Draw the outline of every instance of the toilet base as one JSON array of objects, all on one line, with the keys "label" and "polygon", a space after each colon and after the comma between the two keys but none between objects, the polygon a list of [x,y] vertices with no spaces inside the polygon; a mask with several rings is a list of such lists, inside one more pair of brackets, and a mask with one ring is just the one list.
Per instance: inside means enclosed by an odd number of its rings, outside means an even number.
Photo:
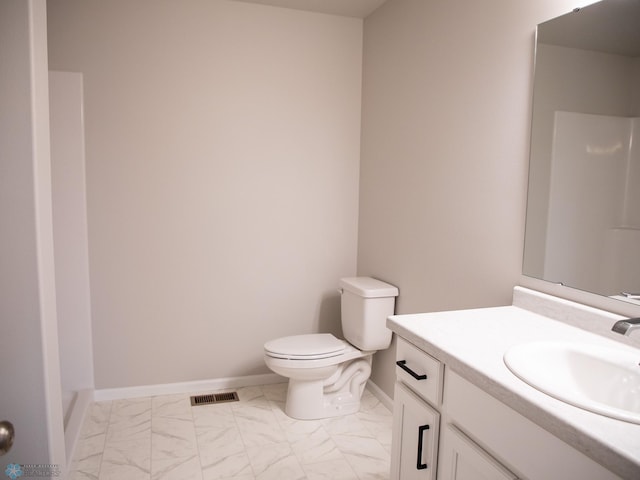
[{"label": "toilet base", "polygon": [[285,409],[285,413],[292,418],[303,420],[311,420],[334,417],[352,414],[358,412],[360,407],[360,401],[366,382],[371,374],[371,354],[363,358],[352,361],[340,366],[337,372],[328,379],[322,380],[298,380],[290,378],[289,381]]}]

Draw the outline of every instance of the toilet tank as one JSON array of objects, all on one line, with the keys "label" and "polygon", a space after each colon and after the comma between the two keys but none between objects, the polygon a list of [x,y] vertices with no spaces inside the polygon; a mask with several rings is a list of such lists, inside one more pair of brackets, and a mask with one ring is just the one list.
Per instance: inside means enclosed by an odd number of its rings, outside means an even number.
[{"label": "toilet tank", "polygon": [[390,345],[392,333],[386,326],[387,317],[394,314],[395,298],[398,294],[397,287],[370,277],[350,277],[341,279],[339,283],[341,294],[341,317],[343,333],[346,340],[361,350],[369,351],[386,349]]}]

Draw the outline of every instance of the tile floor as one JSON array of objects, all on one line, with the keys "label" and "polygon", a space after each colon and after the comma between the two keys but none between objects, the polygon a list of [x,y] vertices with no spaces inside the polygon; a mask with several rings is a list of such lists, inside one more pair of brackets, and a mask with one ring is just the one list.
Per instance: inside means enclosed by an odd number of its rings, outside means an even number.
[{"label": "tile floor", "polygon": [[92,403],[87,415],[70,469],[69,480],[97,479],[102,480],[203,480],[224,479],[247,480],[319,480],[323,479],[342,480],[389,479],[392,413],[369,391],[365,390],[359,412],[352,415],[314,421],[297,421],[286,416],[283,411],[286,394],[286,383],[236,389],[240,402],[191,407],[188,394],[160,396]]}]

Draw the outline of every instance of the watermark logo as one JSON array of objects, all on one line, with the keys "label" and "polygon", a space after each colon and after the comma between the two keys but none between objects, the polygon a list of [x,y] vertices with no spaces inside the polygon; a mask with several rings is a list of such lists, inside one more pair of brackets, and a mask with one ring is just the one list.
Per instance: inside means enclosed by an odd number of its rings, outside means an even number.
[{"label": "watermark logo", "polygon": [[5,470],[5,472],[6,476],[13,480],[14,480],[23,475],[23,472],[20,464],[8,464]]},{"label": "watermark logo", "polygon": [[40,478],[46,478],[57,477],[61,475],[61,470],[59,465],[51,464],[8,464],[5,470],[5,475],[12,480],[16,480],[20,477],[29,478],[39,477]]}]

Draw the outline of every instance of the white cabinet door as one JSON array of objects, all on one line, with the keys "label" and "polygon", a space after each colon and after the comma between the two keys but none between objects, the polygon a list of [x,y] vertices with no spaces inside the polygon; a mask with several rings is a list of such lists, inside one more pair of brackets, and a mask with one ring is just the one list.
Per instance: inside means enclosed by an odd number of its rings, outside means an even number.
[{"label": "white cabinet door", "polygon": [[401,383],[397,383],[395,389],[394,402],[393,445],[391,465],[391,479],[396,480],[435,480],[436,476],[439,430],[439,413]]},{"label": "white cabinet door", "polygon": [[443,429],[441,451],[439,480],[517,480],[517,477],[510,472],[481,448],[452,425],[446,425]]}]

